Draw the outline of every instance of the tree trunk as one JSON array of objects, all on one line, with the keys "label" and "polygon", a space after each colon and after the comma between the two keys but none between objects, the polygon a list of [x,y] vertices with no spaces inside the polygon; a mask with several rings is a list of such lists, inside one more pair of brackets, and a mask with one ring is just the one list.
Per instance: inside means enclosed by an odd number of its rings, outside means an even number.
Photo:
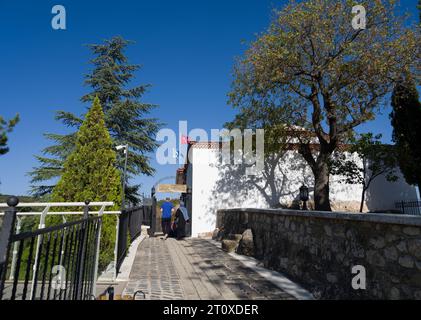
[{"label": "tree trunk", "polygon": [[329,169],[327,161],[321,161],[319,160],[313,171],[314,171],[315,182],[314,187],[314,192],[315,210],[322,211],[332,211],[330,203],[329,190]]},{"label": "tree trunk", "polygon": [[360,209],[360,213],[364,212],[363,211],[365,200],[365,196],[367,188],[363,187],[362,195],[361,200]]}]

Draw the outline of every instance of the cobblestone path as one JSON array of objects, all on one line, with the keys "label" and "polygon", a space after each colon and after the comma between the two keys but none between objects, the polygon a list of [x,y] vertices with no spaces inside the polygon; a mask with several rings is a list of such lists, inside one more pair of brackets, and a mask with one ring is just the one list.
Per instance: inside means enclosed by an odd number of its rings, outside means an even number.
[{"label": "cobblestone path", "polygon": [[[217,247],[209,241],[202,239],[187,239],[179,242],[174,239],[163,240],[158,237],[145,239],[140,245],[131,272],[129,281],[123,293],[125,295],[133,295],[138,289],[145,293],[146,299],[177,300],[191,300],[208,299],[215,300],[262,299],[289,300],[295,298],[261,276],[256,272],[246,267],[239,261],[235,259]],[[143,295],[139,294],[136,299],[143,299]]]},{"label": "cobblestone path", "polygon": [[[143,241],[139,247],[137,252],[130,276],[130,280],[127,285],[123,294],[132,295],[140,290],[146,295],[146,299],[159,300],[185,299],[179,277],[172,259],[166,242],[170,239],[164,241],[159,238],[148,238]],[[135,299],[143,299],[143,296],[140,292]]]}]

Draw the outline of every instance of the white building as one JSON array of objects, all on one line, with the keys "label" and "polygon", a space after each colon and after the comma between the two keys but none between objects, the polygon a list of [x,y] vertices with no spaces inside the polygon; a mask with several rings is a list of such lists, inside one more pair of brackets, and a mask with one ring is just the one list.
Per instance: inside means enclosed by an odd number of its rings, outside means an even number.
[{"label": "white building", "polygon": [[[312,199],[313,174],[303,159],[294,148],[280,155],[266,158],[264,170],[258,176],[245,176],[245,165],[222,164],[220,160],[220,144],[211,142],[192,142],[189,147],[190,161],[181,169],[177,171],[178,183],[185,183],[191,191],[191,197],[187,205],[192,217],[191,235],[195,237],[209,235],[215,228],[217,210],[229,208],[267,208],[292,207],[299,199],[299,188],[304,184],[310,188],[310,208]],[[384,211],[395,210],[395,202],[417,200],[417,189],[407,184],[401,175],[397,182],[388,182],[383,176],[375,179],[366,194],[365,211]],[[361,185],[344,184],[340,176],[332,176],[330,180],[330,196],[332,208],[337,211],[359,212],[362,189]]]}]

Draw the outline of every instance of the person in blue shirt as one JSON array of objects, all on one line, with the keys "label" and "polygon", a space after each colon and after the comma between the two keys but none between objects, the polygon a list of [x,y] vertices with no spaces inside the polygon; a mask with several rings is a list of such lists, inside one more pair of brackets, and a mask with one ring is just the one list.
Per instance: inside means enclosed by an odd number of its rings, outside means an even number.
[{"label": "person in blue shirt", "polygon": [[174,207],[169,198],[166,198],[166,201],[163,202],[161,206],[161,220],[162,232],[164,233],[164,237],[167,238],[169,233],[170,233],[171,227],[171,222],[172,214],[174,210]]}]

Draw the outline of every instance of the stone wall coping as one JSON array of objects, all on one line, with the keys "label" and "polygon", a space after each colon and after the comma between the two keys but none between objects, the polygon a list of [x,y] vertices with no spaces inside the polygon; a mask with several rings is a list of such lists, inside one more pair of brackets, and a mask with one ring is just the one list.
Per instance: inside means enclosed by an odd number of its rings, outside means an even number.
[{"label": "stone wall coping", "polygon": [[421,227],[421,216],[405,215],[401,214],[361,213],[330,212],[316,211],[305,211],[281,209],[265,209],[243,208],[234,208],[232,209],[224,209],[218,210],[218,212],[229,213],[242,212],[272,214],[286,216],[306,217],[338,220],[346,220],[364,222],[370,222],[388,224],[392,224],[414,226]]}]

